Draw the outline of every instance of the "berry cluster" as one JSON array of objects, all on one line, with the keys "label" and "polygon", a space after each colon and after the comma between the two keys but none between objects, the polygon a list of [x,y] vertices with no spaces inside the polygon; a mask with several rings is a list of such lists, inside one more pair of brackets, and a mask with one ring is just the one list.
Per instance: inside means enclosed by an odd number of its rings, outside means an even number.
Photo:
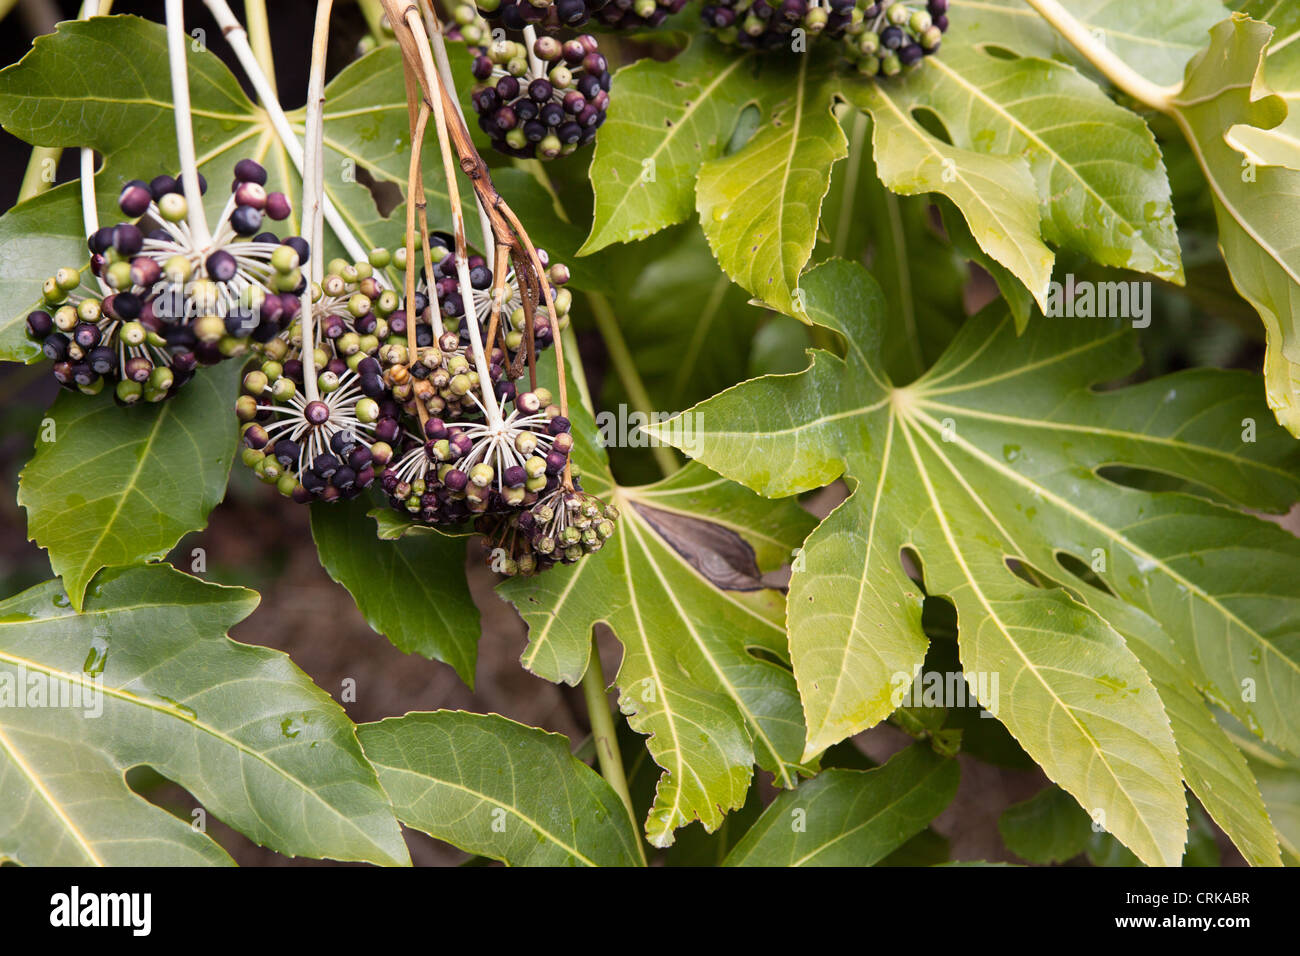
[{"label": "berry cluster", "polygon": [[61,268],[43,287],[43,308],[29,314],[25,330],[54,364],[54,376],[63,385],[94,395],[110,383],[119,402],[162,401],[192,377],[195,367],[244,353],[266,299],[277,296],[274,290],[302,285],[296,237],[281,242],[273,233],[257,234],[265,215],[284,220],[291,210],[283,194],[265,192],[266,171],[254,161],[237,162],[232,194],[210,242],[200,246],[187,221],[189,210],[180,182],[170,176],[128,182],[120,192],[119,207],[130,220],[101,228],[89,237],[89,277],[80,268]]},{"label": "berry cluster", "polygon": [[317,377],[318,398],[310,401],[303,392],[302,363],[279,363],[268,359],[259,369],[246,373],[235,411],[243,424],[242,460],[261,481],[275,485],[281,494],[303,504],[314,499],[330,501],[355,497],[373,483],[377,470],[382,470],[392,458],[392,442],[400,436],[399,405],[381,395],[371,398],[364,387],[366,375],[347,369],[341,375],[328,368]]},{"label": "berry cluster", "polygon": [[618,509],[581,490],[580,482],[575,482],[574,490],[565,489],[557,483],[546,490],[532,508],[503,516],[494,515],[478,518],[475,527],[489,539],[489,561],[495,569],[508,576],[532,574],[558,563],[573,564],[586,554],[597,552],[614,533]]},{"label": "berry cluster", "polygon": [[585,35],[563,42],[549,35],[536,38],[530,51],[525,44],[502,39],[477,50],[472,68],[476,81],[471,99],[482,129],[487,133],[496,149],[516,157],[549,159],[568,154],[595,139],[597,129],[604,122],[609,99],[610,75],[605,57],[600,54],[595,37]]},{"label": "berry cluster", "polygon": [[929,0],[925,3],[881,0],[715,0],[702,8],[704,22],[716,29],[721,40],[747,48],[768,50],[791,46],[791,32],[798,28],[813,36],[820,35],[841,40],[841,53],[856,64],[858,71],[865,76],[893,76],[921,62],[924,57],[938,51],[948,26],[948,0]]},{"label": "berry cluster", "polygon": [[[434,264],[435,291],[443,320],[450,329],[459,329],[462,348],[468,348],[468,332],[463,323],[466,313],[466,298],[461,288],[453,250],[453,238],[443,233],[433,233],[430,242],[431,259]],[[517,353],[523,346],[527,319],[521,291],[514,269],[508,266],[499,311],[500,344],[507,353]],[[494,274],[491,264],[482,256],[468,256],[468,274],[471,286],[470,301],[482,335],[486,335],[494,307]],[[569,269],[562,263],[551,263],[545,249],[538,249],[538,256],[555,291],[554,302],[559,331],[567,327],[572,294],[562,287],[569,281]],[[534,314],[533,330],[535,350],[544,350],[552,344],[555,332],[547,309],[539,305]],[[428,277],[422,275],[416,303],[422,312],[427,305]],[[537,301],[537,293],[534,289],[532,301]]]},{"label": "berry cluster", "polygon": [[473,5],[482,16],[493,22],[499,21],[506,29],[521,32],[526,26],[536,26],[551,31],[563,28],[577,28],[587,23],[594,13],[604,7],[607,0],[476,0]]},{"label": "berry cluster", "polygon": [[680,12],[686,4],[686,0],[609,0],[594,14],[601,24],[612,29],[645,29],[659,26],[669,16]]}]

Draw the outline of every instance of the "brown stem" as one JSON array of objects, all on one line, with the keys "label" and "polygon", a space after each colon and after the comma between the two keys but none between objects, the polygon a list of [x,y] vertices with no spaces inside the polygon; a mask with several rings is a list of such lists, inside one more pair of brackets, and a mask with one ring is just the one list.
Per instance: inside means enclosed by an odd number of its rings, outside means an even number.
[{"label": "brown stem", "polygon": [[[411,152],[408,176],[408,199],[406,215],[406,234],[405,306],[406,332],[408,350],[407,363],[408,368],[416,362],[418,354],[417,321],[418,317],[415,313],[415,282],[416,266],[414,244],[416,215],[422,148],[429,112],[427,101],[420,97],[415,85],[408,77],[407,86],[408,110],[414,113],[414,120],[411,125]],[[422,431],[428,419],[428,412],[424,402],[415,394],[414,399]]]}]

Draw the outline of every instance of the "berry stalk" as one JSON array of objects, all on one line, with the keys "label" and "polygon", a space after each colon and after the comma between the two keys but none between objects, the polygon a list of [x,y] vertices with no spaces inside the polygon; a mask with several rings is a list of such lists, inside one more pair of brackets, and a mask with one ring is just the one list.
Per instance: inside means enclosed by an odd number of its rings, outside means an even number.
[{"label": "berry stalk", "polygon": [[634,832],[639,833],[636,842],[642,865],[646,863],[642,842],[639,836],[640,828],[630,794],[606,691],[599,649],[593,632],[588,666],[581,683],[601,774],[620,798],[632,821]]},{"label": "berry stalk", "polygon": [[[457,165],[453,157],[447,120],[446,93],[431,56],[427,36],[419,9],[412,5],[406,7],[404,21],[421,70],[418,74],[426,103],[432,107],[448,189],[456,248],[456,265],[460,287],[465,290],[473,289],[470,279],[463,213],[456,176]],[[500,428],[503,421],[485,354],[477,321],[467,311],[467,326],[475,367],[481,384],[484,409],[490,428]],[[394,18],[394,0],[384,0],[391,22]],[[420,35],[425,35],[425,42],[419,42]]]},{"label": "berry stalk", "polygon": [[[84,230],[87,236],[93,235],[99,228],[95,183],[94,154],[93,150],[83,146],[80,150],[80,177]],[[99,14],[100,4],[99,0],[85,0],[80,14],[79,19],[88,19]]]},{"label": "berry stalk", "polygon": [[[405,76],[408,108],[412,113],[410,128],[410,161],[408,179],[405,238],[406,266],[404,273],[408,362],[413,364],[417,360],[418,352],[416,301],[416,271],[414,241],[415,237],[417,201],[423,201],[421,182],[421,158],[429,111],[428,103],[420,95],[416,85],[408,71]],[[424,402],[416,402],[417,412],[422,430],[427,423],[428,413]],[[432,301],[436,300],[436,285],[431,268],[427,275]],[[429,255],[425,237],[425,254]]]},{"label": "berry stalk", "polygon": [[313,307],[313,289],[323,280],[323,217],[322,213],[324,76],[332,0],[318,0],[314,31],[307,102],[303,181],[303,225],[310,244],[310,262],[308,279],[301,300],[301,320],[303,377],[305,393],[309,402],[319,401],[319,397],[315,359],[315,345]]},{"label": "berry stalk", "polygon": [[168,53],[177,141],[184,193],[189,211],[189,227],[199,250],[205,250],[211,245],[212,239],[207,222],[199,180],[193,134],[189,83],[185,47],[188,39],[184,24],[183,0],[166,0],[165,6]]},{"label": "berry stalk", "polygon": [[[231,10],[226,0],[204,0],[257,94],[261,104],[266,111],[279,140],[301,175],[304,171],[304,157],[302,145],[278,100],[275,89],[253,50],[246,32]],[[357,261],[366,260],[367,254],[327,195],[322,200],[325,219],[351,258]]]}]

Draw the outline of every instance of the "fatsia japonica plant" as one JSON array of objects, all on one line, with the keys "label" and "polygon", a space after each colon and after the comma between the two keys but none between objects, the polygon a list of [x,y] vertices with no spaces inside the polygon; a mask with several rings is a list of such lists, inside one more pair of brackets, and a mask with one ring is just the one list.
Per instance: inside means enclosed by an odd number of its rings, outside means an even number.
[{"label": "fatsia japonica plant", "polygon": [[[17,201],[0,220],[0,358],[8,361],[6,419],[23,452],[10,533],[0,620],[0,860],[26,865],[225,865],[281,855],[391,865],[472,859],[519,865],[925,865],[956,861],[1122,865],[1300,864],[1300,444],[1300,5],[1256,0],[366,0],[293,4],[91,0],[53,24],[0,74],[0,125],[32,149]],[[401,652],[384,665],[371,628]]]}]

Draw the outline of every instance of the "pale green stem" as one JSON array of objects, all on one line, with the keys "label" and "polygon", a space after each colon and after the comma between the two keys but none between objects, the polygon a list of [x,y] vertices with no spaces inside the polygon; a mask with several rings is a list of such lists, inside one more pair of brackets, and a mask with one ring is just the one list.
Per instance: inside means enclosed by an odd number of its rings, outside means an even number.
[{"label": "pale green stem", "polygon": [[1132,68],[1113,52],[1084,24],[1076,18],[1056,0],[1025,0],[1037,12],[1082,55],[1113,84],[1128,95],[1152,109],[1168,113],[1171,108],[1171,100],[1181,91],[1181,86],[1161,86],[1151,81]]},{"label": "pale green stem", "polygon": [[45,177],[45,170],[49,162],[56,168],[63,151],[61,147],[34,146],[31,152],[29,161],[19,190],[18,203],[46,192],[53,184],[53,179]]},{"label": "pale green stem", "polygon": [[170,71],[177,144],[180,159],[182,184],[188,208],[188,220],[196,248],[205,255],[212,242],[199,185],[197,165],[193,134],[186,45],[190,42],[184,24],[183,0],[167,0],[165,7],[166,13],[169,67]]},{"label": "pale green stem", "polygon": [[639,825],[631,798],[607,695],[598,645],[593,633],[588,666],[581,683],[588,711],[596,753],[602,775],[623,802],[631,820],[642,865],[647,864],[639,832]]},{"label": "pale green stem", "polygon": [[266,78],[267,85],[273,95],[272,99],[279,97],[275,77],[274,58],[270,35],[268,14],[265,0],[245,0],[244,7],[250,45]]},{"label": "pale green stem", "polygon": [[[647,390],[636,366],[611,305],[602,293],[588,292],[587,297],[595,322],[605,344],[612,366],[624,386],[633,409],[642,412],[649,418],[653,407]],[[679,465],[669,446],[655,442],[652,446],[652,452],[661,471],[666,478],[678,470]]]},{"label": "pale green stem", "polygon": [[377,44],[381,44],[387,40],[383,25],[384,19],[384,12],[378,0],[358,0],[358,5],[368,25],[371,34]]}]

